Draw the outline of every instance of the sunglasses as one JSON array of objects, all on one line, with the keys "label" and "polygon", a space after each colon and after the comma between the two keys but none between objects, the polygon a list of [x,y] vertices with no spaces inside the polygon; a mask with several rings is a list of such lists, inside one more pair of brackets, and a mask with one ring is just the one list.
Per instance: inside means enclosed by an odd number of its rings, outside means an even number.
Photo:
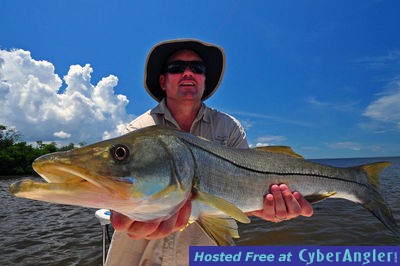
[{"label": "sunglasses", "polygon": [[205,74],[206,72],[206,68],[203,62],[201,61],[183,61],[179,60],[177,61],[173,61],[167,64],[164,69],[164,73],[170,73],[175,74],[182,73],[186,70],[187,66],[193,73],[198,74]]}]

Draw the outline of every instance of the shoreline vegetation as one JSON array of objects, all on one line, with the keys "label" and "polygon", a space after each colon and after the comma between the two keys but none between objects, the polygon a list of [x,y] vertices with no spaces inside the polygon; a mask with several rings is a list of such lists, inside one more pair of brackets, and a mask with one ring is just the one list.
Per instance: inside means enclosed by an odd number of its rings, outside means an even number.
[{"label": "shoreline vegetation", "polygon": [[2,179],[29,174],[30,175],[36,175],[32,167],[32,162],[37,158],[45,154],[60,151],[66,151],[74,148],[74,144],[72,143],[59,148],[55,142],[47,143],[47,144],[40,140],[36,141],[36,145],[34,146],[23,141],[19,142],[20,134],[16,130],[0,124],[0,178]]}]

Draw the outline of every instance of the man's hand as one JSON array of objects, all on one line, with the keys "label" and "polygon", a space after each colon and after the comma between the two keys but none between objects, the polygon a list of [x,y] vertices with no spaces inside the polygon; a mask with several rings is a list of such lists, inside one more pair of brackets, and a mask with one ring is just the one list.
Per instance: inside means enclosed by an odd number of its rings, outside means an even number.
[{"label": "man's hand", "polygon": [[253,215],[268,221],[275,222],[280,222],[284,220],[289,220],[299,216],[309,217],[313,215],[313,209],[310,203],[298,192],[291,192],[286,184],[279,185],[272,185],[270,189],[270,194],[267,194],[264,199],[264,208],[247,214]]},{"label": "man's hand", "polygon": [[115,230],[122,231],[126,231],[129,236],[133,239],[155,239],[162,238],[168,235],[173,232],[177,231],[183,228],[187,225],[190,216],[191,210],[191,198],[179,209],[179,211],[167,220],[156,220],[148,222],[141,222],[132,220],[126,216],[115,211],[111,211],[111,221],[113,226]]}]

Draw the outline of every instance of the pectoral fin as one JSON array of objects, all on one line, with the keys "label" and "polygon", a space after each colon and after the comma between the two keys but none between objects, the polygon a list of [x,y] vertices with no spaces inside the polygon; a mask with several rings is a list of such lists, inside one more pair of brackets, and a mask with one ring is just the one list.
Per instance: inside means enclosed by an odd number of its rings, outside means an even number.
[{"label": "pectoral fin", "polygon": [[196,199],[208,205],[220,210],[225,213],[229,216],[242,223],[250,223],[250,219],[246,216],[246,214],[234,205],[231,203],[223,199],[207,193],[198,191],[194,194],[197,194]]}]

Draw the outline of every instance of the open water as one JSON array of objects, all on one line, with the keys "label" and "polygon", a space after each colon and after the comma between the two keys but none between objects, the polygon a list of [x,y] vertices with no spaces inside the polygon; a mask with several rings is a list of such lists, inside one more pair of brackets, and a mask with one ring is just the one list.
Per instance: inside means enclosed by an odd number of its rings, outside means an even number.
[{"label": "open water", "polygon": [[[59,205],[17,198],[11,195],[8,190],[9,185],[18,180],[31,177],[0,178],[0,265],[102,265],[102,229],[94,214],[96,210],[78,207]],[[275,224],[254,218],[251,224],[240,226],[240,232],[241,238],[237,241],[237,245],[400,245],[400,240],[396,238],[370,213],[358,205],[348,201],[337,199],[329,199],[314,206],[314,216],[310,218],[301,217],[293,220]],[[321,163],[337,166],[349,166],[385,160],[393,164],[381,173],[382,194],[393,212],[394,216],[400,225],[400,157],[393,158],[374,158],[352,159],[316,160]],[[41,180],[37,176],[32,179]]]}]

